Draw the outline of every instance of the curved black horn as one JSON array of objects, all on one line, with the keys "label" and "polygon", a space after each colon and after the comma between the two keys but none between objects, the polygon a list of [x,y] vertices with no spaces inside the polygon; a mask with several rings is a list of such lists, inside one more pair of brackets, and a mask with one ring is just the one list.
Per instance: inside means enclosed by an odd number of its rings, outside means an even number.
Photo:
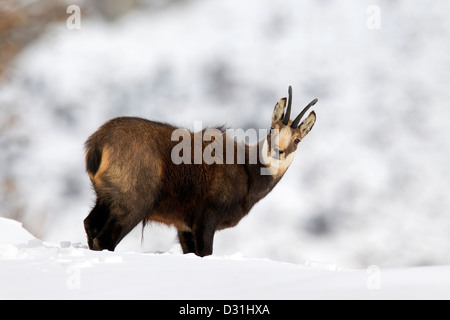
[{"label": "curved black horn", "polygon": [[298,126],[301,119],[310,107],[316,104],[318,100],[317,98],[313,100],[302,110],[302,111],[295,119],[292,123],[291,126],[291,128],[296,128]]},{"label": "curved black horn", "polygon": [[285,115],[283,120],[283,124],[286,125],[287,125],[290,119],[291,108],[292,102],[292,86],[289,86],[288,91],[288,103]]}]

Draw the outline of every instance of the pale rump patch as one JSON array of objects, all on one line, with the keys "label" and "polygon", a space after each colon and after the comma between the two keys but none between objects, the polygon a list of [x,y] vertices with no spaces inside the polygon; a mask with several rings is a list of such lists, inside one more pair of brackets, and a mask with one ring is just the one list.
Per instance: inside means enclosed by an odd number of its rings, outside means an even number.
[{"label": "pale rump patch", "polygon": [[[92,182],[95,182],[96,184],[100,184],[100,180],[101,176],[105,173],[109,166],[110,162],[110,153],[108,149],[104,148],[102,152],[102,155],[100,165],[96,173],[94,175],[92,172],[88,172],[90,178]],[[86,155],[86,159],[89,152],[89,150],[87,150]]]},{"label": "pale rump patch", "polygon": [[102,155],[100,164],[99,168],[95,174],[89,173],[89,176],[93,183],[98,186],[102,186],[106,180],[120,187],[121,192],[125,193],[129,191],[133,187],[135,183],[135,179],[132,178],[131,171],[125,167],[120,167],[113,164],[115,163],[111,160],[115,158],[113,152],[109,147],[104,147],[102,151]]}]

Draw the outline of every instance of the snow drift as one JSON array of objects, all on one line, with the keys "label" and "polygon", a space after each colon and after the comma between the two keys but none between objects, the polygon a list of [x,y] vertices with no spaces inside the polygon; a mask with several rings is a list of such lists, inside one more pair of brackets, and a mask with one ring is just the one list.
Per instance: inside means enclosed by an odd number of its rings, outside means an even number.
[{"label": "snow drift", "polygon": [[166,253],[162,254],[126,252],[120,253],[104,251],[99,252],[86,250],[85,246],[67,240],[56,243],[44,242],[35,238],[17,222],[0,217],[0,299],[235,299],[420,299],[443,299],[450,298],[450,266],[401,269],[381,269],[374,266],[365,270],[347,270],[331,265],[309,262],[301,265],[265,260],[244,258],[239,254],[228,256],[215,256],[200,258],[194,255],[182,255],[175,253]]}]

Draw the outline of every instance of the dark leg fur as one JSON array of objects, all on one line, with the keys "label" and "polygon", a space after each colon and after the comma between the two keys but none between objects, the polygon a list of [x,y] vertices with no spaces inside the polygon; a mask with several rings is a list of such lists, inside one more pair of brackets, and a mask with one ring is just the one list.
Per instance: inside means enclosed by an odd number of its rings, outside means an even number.
[{"label": "dark leg fur", "polygon": [[215,231],[213,230],[197,230],[195,234],[196,246],[196,255],[197,255],[201,257],[212,255],[213,251],[213,240]]},{"label": "dark leg fur", "polygon": [[184,254],[190,253],[194,253],[196,252],[195,248],[195,244],[194,235],[189,231],[178,231],[178,237]]},{"label": "dark leg fur", "polygon": [[120,241],[126,234],[124,234],[122,225],[114,218],[112,216],[107,222],[105,226],[102,230],[93,240],[93,245],[92,249],[100,251],[106,249],[113,252],[115,248]]},{"label": "dark leg fur", "polygon": [[93,241],[94,239],[104,227],[110,215],[110,211],[108,205],[100,204],[97,200],[97,203],[88,216],[84,221],[84,225],[87,235],[89,248],[93,250]]},{"label": "dark leg fur", "polygon": [[120,207],[111,205],[109,208],[109,216],[102,228],[92,239],[90,246],[91,249],[96,250],[101,250],[105,249],[113,251],[118,244],[138,223],[142,221],[147,211],[143,210],[138,212],[134,212]]},{"label": "dark leg fur", "polygon": [[202,218],[198,219],[197,224],[194,224],[193,230],[196,247],[196,252],[195,250],[196,255],[202,257],[210,255],[213,253],[213,244],[214,236],[216,229],[216,225],[214,221],[205,217],[211,217],[215,215],[211,215],[205,214]]}]

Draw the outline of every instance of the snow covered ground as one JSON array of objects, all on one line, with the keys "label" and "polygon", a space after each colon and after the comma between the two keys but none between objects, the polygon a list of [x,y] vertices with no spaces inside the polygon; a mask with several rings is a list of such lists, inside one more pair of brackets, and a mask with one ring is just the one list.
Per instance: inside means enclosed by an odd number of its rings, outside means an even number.
[{"label": "snow covered ground", "polygon": [[128,252],[119,253],[106,251],[98,252],[88,250],[83,246],[66,240],[58,243],[44,242],[35,238],[16,221],[0,217],[0,299],[205,299],[230,299],[235,300],[250,299],[450,299],[450,266],[397,269],[380,269],[372,266],[366,270],[351,270],[341,269],[337,266],[309,262],[302,265],[278,262],[266,259],[248,259],[239,255],[200,258],[193,255],[183,255],[174,252],[161,254]]}]

